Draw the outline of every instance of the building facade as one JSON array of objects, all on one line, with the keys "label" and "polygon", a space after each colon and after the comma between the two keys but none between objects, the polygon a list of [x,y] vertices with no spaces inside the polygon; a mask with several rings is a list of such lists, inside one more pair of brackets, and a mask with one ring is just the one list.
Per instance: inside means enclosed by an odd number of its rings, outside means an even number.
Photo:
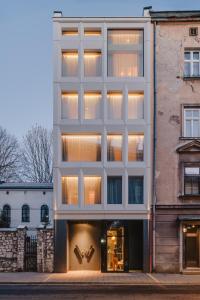
[{"label": "building facade", "polygon": [[0,227],[12,228],[16,228],[21,225],[26,226],[28,230],[28,234],[36,234],[36,229],[40,226],[46,224],[53,225],[53,212],[52,208],[53,198],[53,184],[25,183],[0,183],[0,210],[1,216],[0,223],[1,223]]},{"label": "building facade", "polygon": [[154,204],[156,209],[155,228],[155,270],[158,272],[199,272],[200,262],[200,149],[200,33],[200,12],[196,11],[168,12],[159,12],[151,11],[152,22],[154,23],[155,35],[155,70],[156,86],[155,90],[156,126],[156,170],[155,174],[156,192],[156,196]]},{"label": "building facade", "polygon": [[149,272],[150,264],[149,236],[151,201],[152,165],[152,51],[152,25],[149,17],[133,18],[69,18],[63,17],[61,12],[55,12],[53,20],[54,66],[54,208],[55,230],[55,272],[64,272],[71,270],[100,270],[104,272],[122,272],[140,269]]}]

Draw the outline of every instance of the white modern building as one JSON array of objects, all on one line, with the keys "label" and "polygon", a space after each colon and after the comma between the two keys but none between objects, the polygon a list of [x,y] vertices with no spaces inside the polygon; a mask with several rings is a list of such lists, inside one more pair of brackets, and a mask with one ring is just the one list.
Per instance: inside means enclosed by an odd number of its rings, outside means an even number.
[{"label": "white modern building", "polygon": [[42,225],[53,225],[53,212],[52,208],[53,198],[53,184],[37,183],[0,183],[0,199],[1,227],[16,228],[20,225],[26,226],[29,234],[35,234],[37,228]]},{"label": "white modern building", "polygon": [[132,18],[75,18],[63,17],[61,12],[55,12],[53,20],[54,68],[54,200],[55,238],[55,272],[64,272],[71,270],[100,270],[104,272],[120,272],[140,269],[146,271],[150,269],[150,259],[149,232],[150,222],[152,171],[152,128],[153,102],[152,87],[153,83],[152,44],[152,25],[149,17]]}]

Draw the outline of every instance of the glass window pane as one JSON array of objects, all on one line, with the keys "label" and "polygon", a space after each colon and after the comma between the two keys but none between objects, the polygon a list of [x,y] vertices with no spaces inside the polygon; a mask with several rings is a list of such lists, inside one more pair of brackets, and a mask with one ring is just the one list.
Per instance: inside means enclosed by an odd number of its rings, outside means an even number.
[{"label": "glass window pane", "polygon": [[128,198],[128,203],[131,204],[143,204],[143,177],[130,176],[128,180],[128,189],[129,193]]},{"label": "glass window pane", "polygon": [[107,179],[107,203],[110,204],[122,204],[122,177],[110,177],[110,175]]},{"label": "glass window pane", "polygon": [[190,109],[191,110],[188,109],[186,110],[185,111],[185,116],[188,118],[192,118],[192,110]]},{"label": "glass window pane", "polygon": [[85,28],[84,31],[84,35],[90,37],[97,37],[101,35],[101,28]]},{"label": "glass window pane", "polygon": [[193,117],[195,118],[199,118],[199,114],[200,110],[199,109],[195,109],[194,111],[193,109]]},{"label": "glass window pane", "polygon": [[101,204],[101,177],[84,177],[84,203],[87,205]]},{"label": "glass window pane", "polygon": [[185,174],[190,175],[199,175],[199,171],[200,171],[199,167],[185,167]]},{"label": "glass window pane", "polygon": [[193,75],[195,76],[199,76],[199,62],[194,62],[193,65]]},{"label": "glass window pane", "polygon": [[199,60],[199,52],[193,52],[193,59],[198,60]]},{"label": "glass window pane", "polygon": [[128,96],[128,119],[143,119],[144,117],[144,94],[138,93],[129,93]]},{"label": "glass window pane", "polygon": [[190,58],[190,52],[185,52],[184,54],[184,58],[187,60],[191,59]]},{"label": "glass window pane", "polygon": [[190,120],[186,120],[186,131],[185,136],[187,137],[191,137],[192,135],[192,121]]},{"label": "glass window pane", "polygon": [[190,62],[185,62],[184,65],[184,75],[186,76],[190,76]]},{"label": "glass window pane", "polygon": [[185,177],[185,194],[187,195],[191,195],[192,193],[192,185],[191,178],[190,178],[186,176]]},{"label": "glass window pane", "polygon": [[99,51],[85,51],[84,54],[84,75],[87,77],[100,76],[102,75],[101,68],[101,52]]},{"label": "glass window pane", "polygon": [[97,119],[101,119],[102,114],[101,111],[101,94],[97,92],[93,92],[91,93],[85,93],[84,96],[84,118],[88,120]]},{"label": "glass window pane", "polygon": [[128,77],[143,76],[143,31],[141,30],[121,29],[123,30],[108,30],[108,76],[121,77]]},{"label": "glass window pane", "polygon": [[62,55],[62,76],[77,77],[78,75],[78,51],[69,51],[67,52],[63,52]]},{"label": "glass window pane", "polygon": [[78,36],[78,28],[67,28],[69,29],[64,29],[62,30],[62,34],[63,36],[67,36],[71,37]]},{"label": "glass window pane", "polygon": [[198,195],[199,193],[199,179],[197,175],[195,178],[195,175],[192,179],[192,194],[194,195]]},{"label": "glass window pane", "polygon": [[63,204],[76,205],[78,204],[78,177],[73,177],[68,176],[70,177],[62,177],[62,202]]},{"label": "glass window pane", "polygon": [[110,161],[121,161],[122,159],[122,135],[108,135],[107,138],[107,160]]},{"label": "glass window pane", "polygon": [[95,161],[100,161],[101,159],[101,136],[99,135],[63,135],[62,138],[62,153],[63,161],[75,162],[86,161],[90,162]]},{"label": "glass window pane", "polygon": [[64,119],[78,119],[78,94],[76,93],[62,93],[61,111],[61,118]]},{"label": "glass window pane", "polygon": [[199,121],[198,120],[194,120],[193,123],[193,137],[199,137]]},{"label": "glass window pane", "polygon": [[111,228],[111,229],[107,231],[107,271],[124,271],[124,228],[122,227],[120,228]]},{"label": "glass window pane", "polygon": [[144,141],[144,135],[129,135],[128,138],[128,160],[131,161],[143,161],[143,157]]},{"label": "glass window pane", "polygon": [[122,118],[122,109],[123,97],[122,93],[116,92],[109,92],[107,96],[107,101],[108,119],[115,120],[121,120]]}]

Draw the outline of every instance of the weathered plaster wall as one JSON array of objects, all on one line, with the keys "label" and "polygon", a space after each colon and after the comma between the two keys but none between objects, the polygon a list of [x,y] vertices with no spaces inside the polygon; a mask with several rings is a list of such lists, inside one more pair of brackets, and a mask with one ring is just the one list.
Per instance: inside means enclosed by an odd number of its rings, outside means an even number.
[{"label": "weathered plaster wall", "polygon": [[[176,147],[187,141],[178,139],[182,136],[182,104],[200,104],[200,80],[183,80],[184,62],[184,48],[200,48],[200,38],[189,36],[189,28],[193,25],[186,23],[170,23],[160,25],[157,25],[157,47],[156,52],[157,60],[156,64],[157,72],[157,153],[156,174],[157,178],[156,182],[157,190],[157,204],[173,204],[180,203],[178,198],[179,192],[179,187],[178,156],[176,152]],[[200,25],[194,24],[198,26],[200,31]]]},{"label": "weathered plaster wall", "polygon": [[[181,214],[199,214],[198,210],[191,211],[191,209],[183,210],[182,204],[185,203],[179,196],[182,191],[181,176],[181,158],[176,151],[177,147],[185,143],[190,142],[190,140],[180,139],[183,134],[183,121],[182,114],[183,104],[200,104],[200,80],[189,80],[187,81],[183,79],[184,65],[184,48],[200,48],[200,38],[189,36],[189,28],[198,26],[198,30],[200,33],[200,25],[192,23],[173,23],[171,22],[158,24],[156,37],[157,41],[156,55],[157,83],[157,140],[156,181],[156,196],[157,200],[156,221],[156,271],[163,272],[179,272],[181,263],[180,261],[182,248],[180,247],[179,226],[177,220],[177,216]],[[159,205],[179,205],[179,209],[165,207],[160,210]],[[186,203],[200,203],[199,200],[191,200]],[[184,157],[184,162],[189,158]]]}]

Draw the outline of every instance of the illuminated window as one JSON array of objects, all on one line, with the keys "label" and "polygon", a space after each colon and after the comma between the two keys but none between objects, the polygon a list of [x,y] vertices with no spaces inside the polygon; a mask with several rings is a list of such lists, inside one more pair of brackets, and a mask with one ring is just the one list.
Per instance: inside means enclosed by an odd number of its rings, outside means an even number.
[{"label": "illuminated window", "polygon": [[62,54],[62,76],[73,77],[77,77],[78,75],[78,51],[74,50],[70,51],[63,51]]},{"label": "illuminated window", "polygon": [[101,93],[99,92],[86,92],[84,95],[84,118],[88,120],[97,119],[101,119]]},{"label": "illuminated window", "polygon": [[122,159],[122,135],[116,135],[112,134],[114,135],[108,135],[107,138],[107,160],[110,161],[121,161]]},{"label": "illuminated window", "polygon": [[62,138],[62,155],[63,161],[74,162],[78,162],[83,161],[84,162],[100,161],[101,159],[101,136],[99,135],[87,135],[83,134],[85,135],[63,135]]},{"label": "illuminated window", "polygon": [[88,176],[90,177],[84,177],[84,202],[86,205],[101,204],[101,177],[94,177]]},{"label": "illuminated window", "polygon": [[84,31],[84,35],[89,37],[92,36],[90,37],[95,37],[96,36],[97,37],[101,35],[101,29],[99,28],[85,28]]},{"label": "illuminated window", "polygon": [[97,77],[102,75],[102,71],[101,56],[101,51],[89,50],[85,50],[84,53],[84,76],[89,77]]},{"label": "illuminated window", "polygon": [[64,204],[73,205],[77,205],[78,203],[78,177],[74,176],[68,176],[66,177],[62,177],[62,203]]},{"label": "illuminated window", "polygon": [[119,77],[132,77],[143,76],[143,30],[125,29],[120,29],[118,30],[114,29],[110,29],[108,32],[108,76]]},{"label": "illuminated window", "polygon": [[71,92],[67,93],[63,92],[62,94],[61,101],[61,115],[62,119],[78,119],[78,93],[76,92]]},{"label": "illuminated window", "polygon": [[128,136],[128,160],[131,161],[143,161],[144,143],[144,135],[139,135],[133,134]]},{"label": "illuminated window", "polygon": [[78,36],[78,29],[76,28],[70,28],[66,29],[62,29],[62,35],[65,36],[71,37]]},{"label": "illuminated window", "polygon": [[108,92],[107,97],[107,107],[108,119],[115,120],[121,120],[122,118],[122,112],[123,94],[120,92]]},{"label": "illuminated window", "polygon": [[144,94],[142,93],[135,93],[129,92],[128,95],[128,119],[130,120],[139,119],[143,119],[144,117]]}]

